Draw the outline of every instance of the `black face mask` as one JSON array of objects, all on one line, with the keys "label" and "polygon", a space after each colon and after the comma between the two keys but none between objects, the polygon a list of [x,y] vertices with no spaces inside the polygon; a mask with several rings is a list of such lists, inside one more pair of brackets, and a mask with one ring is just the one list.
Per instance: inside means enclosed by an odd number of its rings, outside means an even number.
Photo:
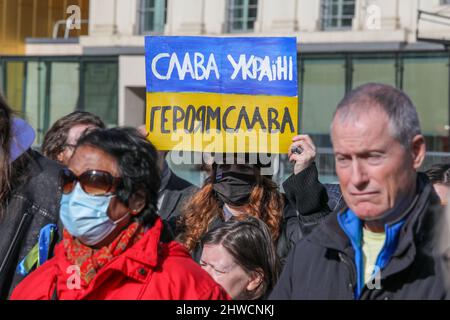
[{"label": "black face mask", "polygon": [[226,204],[233,206],[241,206],[248,203],[253,188],[257,181],[257,170],[254,166],[245,164],[219,164],[215,169],[215,181],[213,188],[221,201]]},{"label": "black face mask", "polygon": [[245,204],[249,202],[250,195],[255,184],[232,176],[226,176],[228,177],[222,178],[220,182],[214,183],[213,188],[221,201],[227,204],[234,206],[240,206]]}]

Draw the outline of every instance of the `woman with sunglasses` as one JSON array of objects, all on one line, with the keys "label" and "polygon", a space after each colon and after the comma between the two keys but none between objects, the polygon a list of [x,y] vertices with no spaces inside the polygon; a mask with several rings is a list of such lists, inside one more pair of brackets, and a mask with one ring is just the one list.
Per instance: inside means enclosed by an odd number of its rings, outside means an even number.
[{"label": "woman with sunglasses", "polygon": [[157,165],[157,153],[155,148],[133,128],[116,128],[95,130],[80,138],[67,170],[63,172],[61,181],[63,192],[59,217],[64,225],[63,241],[55,247],[55,256],[27,277],[13,292],[12,299],[150,299],[227,299],[228,295],[190,257],[187,251],[179,244],[174,241],[156,211],[160,177]]}]

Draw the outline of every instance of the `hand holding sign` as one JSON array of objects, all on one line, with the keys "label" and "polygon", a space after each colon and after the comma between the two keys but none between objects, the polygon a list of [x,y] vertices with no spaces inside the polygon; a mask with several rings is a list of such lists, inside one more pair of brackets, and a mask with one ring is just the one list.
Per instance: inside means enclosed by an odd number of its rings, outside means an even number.
[{"label": "hand holding sign", "polygon": [[[311,165],[315,159],[316,153],[316,148],[311,138],[307,135],[297,135],[292,140],[293,142],[289,148],[288,157],[290,162],[295,162],[294,167],[294,175],[299,173]],[[301,150],[301,153],[293,152],[294,149]]]}]

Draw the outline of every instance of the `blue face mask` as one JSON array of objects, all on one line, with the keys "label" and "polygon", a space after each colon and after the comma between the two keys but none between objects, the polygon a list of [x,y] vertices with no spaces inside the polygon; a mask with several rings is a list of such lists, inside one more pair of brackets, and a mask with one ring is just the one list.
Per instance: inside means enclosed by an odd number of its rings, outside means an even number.
[{"label": "blue face mask", "polygon": [[83,191],[79,183],[77,183],[73,191],[68,194],[63,194],[60,207],[60,217],[63,224],[70,234],[79,240],[84,244],[90,246],[96,245],[103,240],[116,229],[118,224],[126,218],[128,214],[116,221],[111,220],[107,213],[108,208],[113,195],[107,196],[93,196],[88,194]]}]

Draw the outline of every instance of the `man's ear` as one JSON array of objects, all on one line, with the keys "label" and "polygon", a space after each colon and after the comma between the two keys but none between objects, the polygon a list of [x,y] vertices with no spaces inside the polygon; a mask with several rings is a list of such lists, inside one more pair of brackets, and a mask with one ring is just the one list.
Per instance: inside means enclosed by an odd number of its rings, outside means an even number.
[{"label": "man's ear", "polygon": [[263,272],[261,271],[253,271],[255,272],[251,272],[250,279],[247,285],[246,289],[248,292],[252,292],[256,290],[261,287],[262,283],[264,279]]},{"label": "man's ear", "polygon": [[411,146],[411,151],[413,158],[413,163],[414,169],[418,170],[421,166],[425,158],[426,150],[426,146],[425,139],[423,135],[417,135],[412,139]]},{"label": "man's ear", "polygon": [[132,215],[136,215],[142,211],[146,204],[145,193],[144,191],[140,190],[130,196],[130,198],[128,202],[129,208],[131,209],[131,213]]}]

